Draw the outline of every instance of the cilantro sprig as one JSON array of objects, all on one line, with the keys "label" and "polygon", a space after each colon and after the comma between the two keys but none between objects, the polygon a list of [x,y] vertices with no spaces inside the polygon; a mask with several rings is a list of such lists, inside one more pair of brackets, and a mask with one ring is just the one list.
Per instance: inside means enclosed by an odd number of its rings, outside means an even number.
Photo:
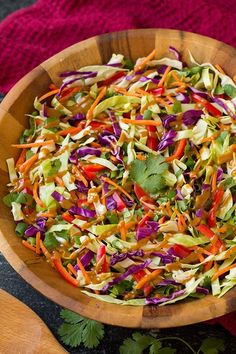
[{"label": "cilantro sprig", "polygon": [[166,182],[163,173],[168,170],[168,165],[165,160],[162,156],[156,156],[149,154],[146,160],[139,160],[137,159],[132,162],[130,172],[130,176],[132,180],[141,186],[143,190],[151,194],[156,194],[162,190],[166,188]]},{"label": "cilantro sprig", "polygon": [[72,347],[78,347],[82,342],[86,348],[92,349],[97,347],[104,336],[104,326],[102,323],[84,318],[81,316],[71,311],[67,310],[61,310],[60,316],[65,322],[58,328],[58,333],[63,343]]},{"label": "cilantro sprig", "polygon": [[[135,354],[142,354],[146,353],[153,354],[177,354],[183,352],[174,348],[174,344],[177,340],[181,345],[187,347],[190,353],[197,354],[217,354],[225,352],[224,340],[220,338],[210,337],[203,339],[198,349],[196,350],[187,342],[183,339],[179,337],[157,337],[157,334],[153,331],[148,332],[150,333],[145,334],[138,332],[134,332],[131,337],[125,339],[119,349],[119,354],[126,354],[130,353]],[[60,315],[64,322],[58,329],[58,333],[63,343],[74,348],[80,346],[82,343],[87,349],[97,348],[103,339],[105,334],[104,329],[104,325],[98,322],[84,318],[81,316],[71,311],[65,309],[61,311]],[[169,343],[166,346],[162,343]]]}]

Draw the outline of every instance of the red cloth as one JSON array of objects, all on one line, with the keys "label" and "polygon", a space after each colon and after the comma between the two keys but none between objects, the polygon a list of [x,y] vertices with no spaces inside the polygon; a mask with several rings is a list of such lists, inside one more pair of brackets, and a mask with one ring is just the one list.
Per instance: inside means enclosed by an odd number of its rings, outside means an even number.
[{"label": "red cloth", "polygon": [[236,17],[236,11],[235,0],[177,0],[118,0],[114,1],[108,0],[38,0],[35,5],[17,12],[10,16],[0,24],[0,92],[5,93],[25,74],[40,63],[62,49],[83,39],[102,33],[124,29],[153,27],[182,29],[206,35],[236,46],[236,33],[235,29]]},{"label": "red cloth", "polygon": [[[66,47],[86,38],[102,33],[124,29],[153,27],[160,28],[172,28],[195,32],[215,38],[236,47],[236,33],[235,29],[236,17],[236,11],[235,0],[216,0],[212,1],[206,0],[144,0],[140,1],[134,0],[121,0],[117,1],[105,0],[38,0],[36,4],[26,9],[18,11],[10,16],[0,24],[0,92],[5,93],[25,74],[44,60]],[[234,335],[236,335],[236,312],[208,322],[213,323],[219,322]]]}]

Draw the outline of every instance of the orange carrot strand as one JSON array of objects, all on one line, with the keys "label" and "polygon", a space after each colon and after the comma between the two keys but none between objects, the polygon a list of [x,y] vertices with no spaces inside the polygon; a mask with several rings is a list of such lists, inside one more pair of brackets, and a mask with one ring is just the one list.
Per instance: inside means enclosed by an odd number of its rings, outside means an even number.
[{"label": "orange carrot strand", "polygon": [[155,48],[150,54],[143,59],[141,63],[136,66],[135,65],[134,71],[136,72],[142,70],[147,64],[147,63],[155,57],[157,51],[156,50]]},{"label": "orange carrot strand", "polygon": [[39,102],[43,101],[44,100],[49,97],[58,93],[60,89],[57,89],[50,91],[46,93],[39,98]]},{"label": "orange carrot strand", "polygon": [[104,86],[101,90],[97,97],[87,112],[86,118],[89,120],[92,120],[93,116],[93,112],[95,108],[105,95],[106,93],[107,88]]},{"label": "orange carrot strand", "polygon": [[19,166],[19,170],[21,173],[28,172],[31,167],[38,159],[38,154],[36,154],[34,155],[27,160],[21,165]]},{"label": "orange carrot strand", "polygon": [[40,141],[36,142],[38,141],[32,143],[20,144],[12,144],[12,147],[19,148],[23,148],[23,149],[27,148],[36,147],[44,146],[54,143],[54,141],[53,140],[49,140],[47,141]]},{"label": "orange carrot strand", "polygon": [[22,244],[27,248],[35,252],[36,252],[36,248],[30,244],[25,240],[22,240]]},{"label": "orange carrot strand", "polygon": [[124,118],[120,120],[122,121],[121,122],[128,124],[134,125],[145,126],[160,126],[162,123],[158,121],[150,120],[135,120]]},{"label": "orange carrot strand", "polygon": [[36,235],[36,254],[40,254],[41,253],[40,248],[40,242],[41,234],[39,230]]},{"label": "orange carrot strand", "polygon": [[34,185],[33,186],[33,196],[35,201],[40,207],[44,208],[45,206],[44,204],[40,199],[38,195],[38,189],[39,185],[38,181],[35,181]]},{"label": "orange carrot strand", "polygon": [[84,267],[78,257],[77,260],[77,264],[81,271],[85,279],[88,284],[91,283],[91,280],[89,276]]},{"label": "orange carrot strand", "polygon": [[232,264],[231,265],[226,267],[222,269],[217,271],[212,277],[212,281],[216,280],[217,278],[227,272],[236,267],[236,263]]}]

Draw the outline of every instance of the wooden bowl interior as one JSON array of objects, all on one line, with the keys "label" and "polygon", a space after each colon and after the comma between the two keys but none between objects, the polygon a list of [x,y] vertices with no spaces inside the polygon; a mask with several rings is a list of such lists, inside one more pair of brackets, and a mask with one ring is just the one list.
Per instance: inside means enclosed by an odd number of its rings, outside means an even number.
[{"label": "wooden bowl interior", "polygon": [[32,112],[34,98],[46,92],[51,81],[58,86],[61,82],[59,74],[64,71],[77,69],[82,66],[102,63],[106,63],[113,53],[122,53],[133,61],[139,57],[143,57],[156,48],[158,58],[170,55],[168,48],[171,44],[183,54],[183,60],[189,63],[189,49],[198,62],[210,62],[214,64],[220,64],[231,77],[235,74],[236,50],[225,44],[212,39],[191,33],[172,30],[152,29],[145,30],[133,30],[107,34],[86,40],[70,47],[44,62],[18,82],[5,98],[0,106],[0,175],[1,179],[0,190],[0,249],[9,262],[20,275],[36,289],[52,300],[61,305],[92,319],[98,320],[105,323],[129,327],[158,328],[184,325],[210,319],[219,316],[236,309],[236,289],[232,290],[220,299],[211,296],[207,296],[200,300],[190,301],[162,307],[152,306],[138,307],[109,304],[86,296],[77,289],[67,284],[56,271],[51,268],[43,258],[22,247],[20,239],[15,236],[14,225],[10,211],[2,202],[2,198],[7,192],[8,175],[5,160],[10,157],[17,158],[17,151],[10,146],[15,143],[27,124],[27,118],[24,114]]}]

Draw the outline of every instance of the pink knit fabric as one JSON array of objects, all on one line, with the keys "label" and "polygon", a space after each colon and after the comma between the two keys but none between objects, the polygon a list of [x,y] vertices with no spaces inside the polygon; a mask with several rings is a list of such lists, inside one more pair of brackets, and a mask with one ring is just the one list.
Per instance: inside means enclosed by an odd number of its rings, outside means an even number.
[{"label": "pink knit fabric", "polygon": [[[153,0],[121,0],[117,1],[105,0],[38,0],[36,4],[28,8],[16,12],[3,21],[0,25],[0,92],[5,93],[25,74],[41,62],[70,45],[89,37],[107,32],[135,28],[172,28],[195,32],[215,38],[236,47],[236,32],[235,28],[236,18],[236,6],[235,0]],[[208,323],[219,322],[234,335],[236,335],[236,312],[235,312]]]},{"label": "pink knit fabric", "polygon": [[236,33],[235,29],[236,17],[236,8],[234,0],[216,0],[212,1],[206,0],[144,0],[140,1],[134,0],[121,0],[117,1],[105,0],[38,0],[35,5],[16,12],[3,21],[0,25],[0,92],[5,93],[25,74],[40,63],[62,49],[83,39],[102,33],[124,29],[153,27],[160,28],[172,28],[195,32],[212,37],[232,45],[236,47]]}]

